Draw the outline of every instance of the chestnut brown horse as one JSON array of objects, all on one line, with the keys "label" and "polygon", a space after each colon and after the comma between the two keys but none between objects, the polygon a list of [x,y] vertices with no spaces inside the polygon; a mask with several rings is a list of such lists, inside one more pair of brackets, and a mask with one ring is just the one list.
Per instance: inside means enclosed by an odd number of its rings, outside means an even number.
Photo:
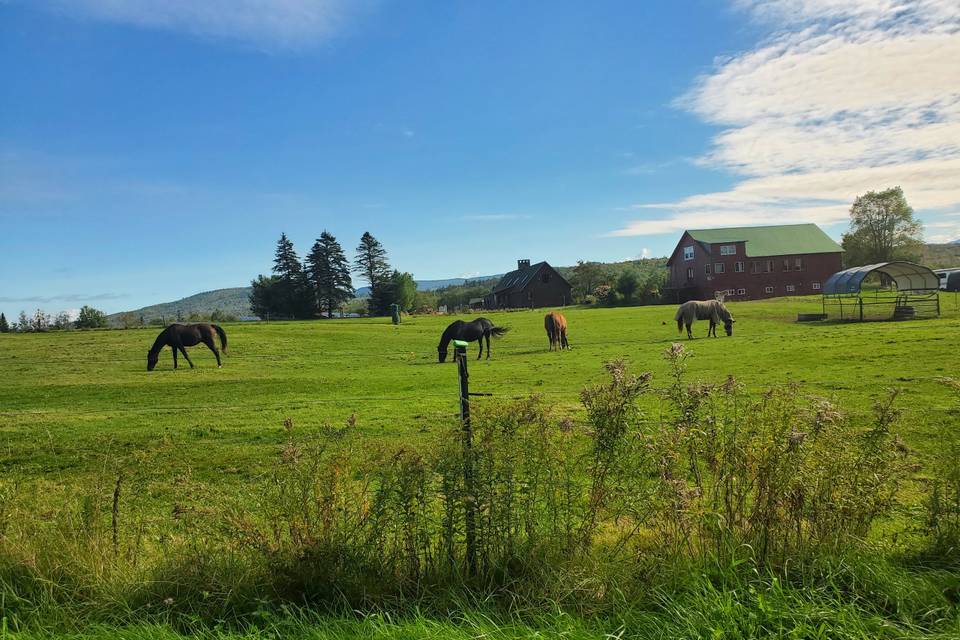
[{"label": "chestnut brown horse", "polygon": [[550,343],[550,350],[559,349],[557,350],[569,349],[569,345],[567,339],[567,322],[565,318],[561,313],[554,311],[545,315],[544,324]]},{"label": "chestnut brown horse", "polygon": [[225,353],[227,349],[227,338],[223,328],[214,324],[200,323],[198,324],[171,324],[160,333],[148,353],[147,364],[147,370],[152,371],[157,364],[160,352],[165,346],[170,346],[173,353],[173,367],[178,368],[177,355],[178,349],[193,369],[194,365],[186,352],[185,347],[194,346],[202,342],[215,354],[219,369],[222,365],[220,355],[214,340],[214,334],[219,336],[221,348]]}]

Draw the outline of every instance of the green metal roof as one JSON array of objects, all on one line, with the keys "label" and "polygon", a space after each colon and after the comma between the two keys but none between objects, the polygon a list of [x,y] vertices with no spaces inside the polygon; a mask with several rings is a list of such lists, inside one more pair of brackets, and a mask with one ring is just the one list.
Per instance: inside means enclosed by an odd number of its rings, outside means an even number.
[{"label": "green metal roof", "polygon": [[772,256],[817,253],[834,253],[843,251],[842,247],[832,239],[815,224],[804,224],[693,230],[686,231],[694,240],[706,244],[733,242],[746,242],[746,254],[750,257]]}]

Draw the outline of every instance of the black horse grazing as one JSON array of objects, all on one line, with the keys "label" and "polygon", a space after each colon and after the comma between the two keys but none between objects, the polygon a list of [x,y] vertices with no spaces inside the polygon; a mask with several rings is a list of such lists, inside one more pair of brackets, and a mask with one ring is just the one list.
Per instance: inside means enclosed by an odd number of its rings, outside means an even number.
[{"label": "black horse grazing", "polygon": [[439,363],[444,363],[447,356],[447,348],[451,340],[461,340],[469,342],[478,341],[480,348],[478,359],[482,358],[483,350],[483,339],[486,338],[487,350],[487,360],[490,356],[490,336],[499,337],[507,332],[509,328],[501,327],[495,327],[489,319],[481,317],[469,322],[458,320],[449,325],[444,332],[438,346]]},{"label": "black horse grazing", "polygon": [[219,367],[221,367],[221,359],[214,340],[215,333],[219,336],[221,348],[225,353],[227,349],[227,337],[220,325],[201,323],[199,324],[171,324],[160,333],[148,353],[147,364],[147,370],[152,371],[157,364],[160,351],[166,346],[170,346],[173,353],[173,361],[174,369],[177,369],[177,355],[178,349],[189,363],[192,369],[194,366],[184,347],[194,346],[202,342],[214,353]]}]

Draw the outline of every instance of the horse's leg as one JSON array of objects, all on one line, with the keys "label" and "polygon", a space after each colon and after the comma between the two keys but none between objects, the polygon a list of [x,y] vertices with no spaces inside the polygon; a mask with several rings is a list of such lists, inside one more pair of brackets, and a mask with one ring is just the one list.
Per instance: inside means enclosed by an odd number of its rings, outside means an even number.
[{"label": "horse's leg", "polygon": [[173,368],[176,369],[178,368],[177,353],[177,347],[173,345],[171,345],[172,352],[173,356]]},{"label": "horse's leg", "polygon": [[213,352],[216,358],[218,364],[218,368],[222,368],[221,360],[219,352],[216,347],[215,343],[212,337],[208,336],[203,339],[203,343]]},{"label": "horse's leg", "polygon": [[693,339],[691,327],[692,327],[692,320],[690,321],[686,321],[685,324],[686,329],[688,337],[688,339]]},{"label": "horse's leg", "polygon": [[191,369],[193,369],[194,365],[189,357],[189,356],[184,347],[181,343],[179,346],[180,351],[189,364]]},{"label": "horse's leg", "polygon": [[483,352],[483,335],[481,335],[478,339],[478,348],[479,346],[478,360],[482,358]]},{"label": "horse's leg", "polygon": [[486,342],[486,359],[490,359],[490,332],[486,332],[485,336]]}]

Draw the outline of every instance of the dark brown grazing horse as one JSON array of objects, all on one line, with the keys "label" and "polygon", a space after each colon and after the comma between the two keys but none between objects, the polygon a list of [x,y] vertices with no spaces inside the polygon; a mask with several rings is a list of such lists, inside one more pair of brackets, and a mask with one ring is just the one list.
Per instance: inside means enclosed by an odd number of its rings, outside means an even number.
[{"label": "dark brown grazing horse", "polygon": [[550,350],[559,349],[557,350],[569,349],[569,345],[567,339],[567,321],[561,313],[553,311],[545,315],[544,324],[550,343]]},{"label": "dark brown grazing horse", "polygon": [[483,340],[486,339],[487,353],[487,359],[490,359],[490,337],[500,337],[509,330],[505,327],[496,327],[488,318],[480,317],[470,322],[465,322],[461,320],[456,320],[447,327],[441,337],[438,347],[438,362],[444,363],[448,354],[448,346],[451,340],[460,340],[468,342],[477,341],[480,347],[478,356],[479,360],[483,354]]},{"label": "dark brown grazing horse", "polygon": [[184,347],[194,346],[202,342],[215,354],[219,369],[221,365],[221,359],[214,340],[214,334],[219,336],[222,351],[227,352],[227,338],[223,328],[214,324],[200,323],[198,324],[171,324],[160,333],[148,353],[147,362],[147,370],[152,371],[157,364],[160,352],[165,346],[170,346],[173,353],[173,361],[174,369],[178,367],[177,358],[178,349],[193,369],[194,366]]}]

